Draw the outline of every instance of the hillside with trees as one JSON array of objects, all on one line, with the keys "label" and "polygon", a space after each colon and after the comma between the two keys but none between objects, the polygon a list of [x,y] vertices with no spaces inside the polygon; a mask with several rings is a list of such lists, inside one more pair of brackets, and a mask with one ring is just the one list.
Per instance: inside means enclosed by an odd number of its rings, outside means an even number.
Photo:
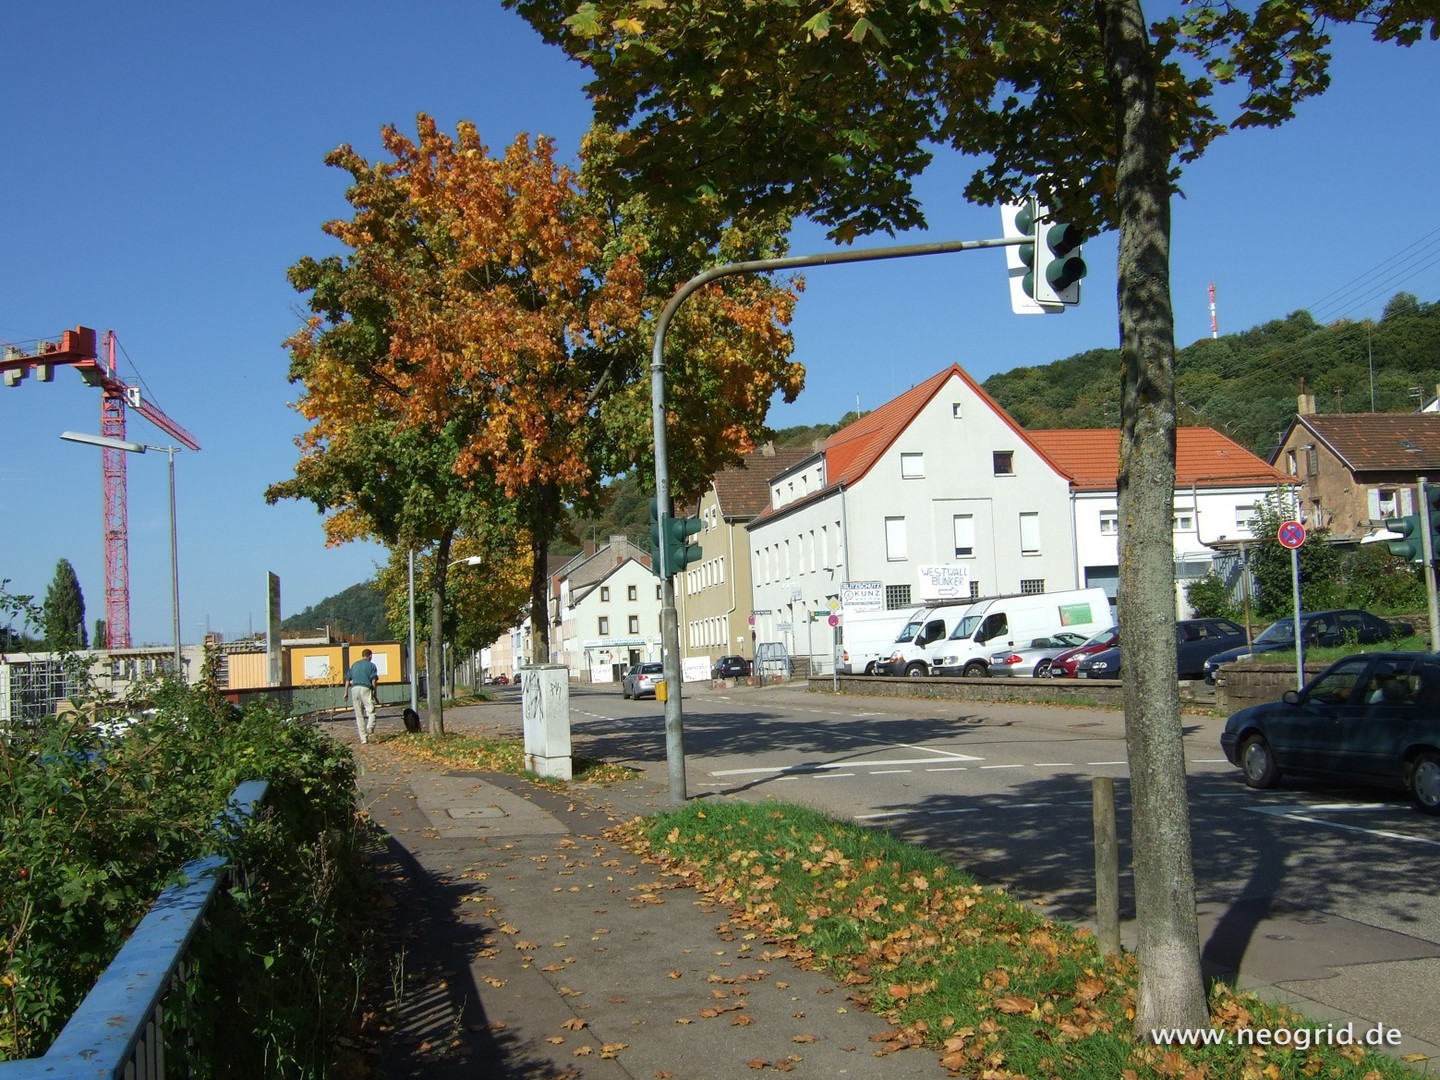
[{"label": "hillside with trees", "polygon": [[[1435,397],[1440,374],[1440,303],[1424,303],[1408,292],[1392,297],[1379,321],[1338,321],[1323,326],[1304,310],[1237,334],[1201,340],[1177,352],[1176,393],[1179,424],[1215,428],[1267,459],[1296,412],[1296,398],[1302,387],[1314,396],[1320,413],[1414,411]],[[1023,427],[1035,429],[1118,426],[1120,411],[1119,350],[1107,349],[1082,353],[1047,365],[1018,368],[989,377],[982,385]]]},{"label": "hillside with trees", "polygon": [[352,586],[340,593],[325,599],[282,621],[282,629],[289,631],[324,631],[361,641],[382,641],[394,638],[394,632],[387,622],[384,595],[373,581]]}]

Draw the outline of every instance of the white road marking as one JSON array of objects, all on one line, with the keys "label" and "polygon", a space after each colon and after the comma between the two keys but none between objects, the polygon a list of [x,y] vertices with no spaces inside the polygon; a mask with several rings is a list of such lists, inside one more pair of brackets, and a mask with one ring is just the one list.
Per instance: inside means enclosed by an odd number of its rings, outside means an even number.
[{"label": "white road marking", "polygon": [[958,814],[965,813],[978,812],[980,807],[965,807],[963,808],[947,809],[930,811],[931,814],[938,815]]},{"label": "white road marking", "polygon": [[1271,806],[1247,806],[1248,810],[1294,822],[1314,824],[1343,831],[1355,832],[1383,838],[1405,841],[1440,847],[1440,840],[1401,833],[1390,830],[1367,828],[1311,816],[1304,811],[1364,811],[1396,808],[1386,804],[1320,804],[1295,807]]},{"label": "white road marking", "polygon": [[1086,765],[1097,766],[1127,765],[1128,761],[1119,760],[1117,761],[1107,761],[1087,762]]},{"label": "white road marking", "polygon": [[910,769],[893,769],[891,770],[871,770],[868,775],[883,775],[909,773],[914,771]]},{"label": "white road marking", "polygon": [[1037,762],[1039,763],[1034,763],[1035,767],[1075,767],[1074,763],[1068,762]]},{"label": "white road marking", "polygon": [[1191,759],[1192,764],[1210,763],[1229,764],[1228,759],[1222,758],[1218,759]]},{"label": "white road marking", "polygon": [[996,765],[980,766],[981,770],[992,769],[1016,769],[1026,767],[1022,764],[1006,764],[1002,765]]},{"label": "white road marking", "polygon": [[820,779],[825,779],[849,777],[857,775],[852,772],[832,772],[830,773],[818,773],[815,778]]},{"label": "white road marking", "polygon": [[905,816],[909,815],[910,811],[899,811],[895,812],[890,812],[856,815],[854,820],[874,820]]},{"label": "white road marking", "polygon": [[[888,759],[861,761],[827,762],[769,767],[754,767],[750,768],[712,771],[710,775],[717,777],[723,776],[810,772],[846,768],[901,765],[924,765],[934,763],[937,757],[906,759]],[[940,760],[955,760],[978,761],[984,759],[967,755],[952,754],[949,758]]]},{"label": "white road marking", "polygon": [[924,771],[931,772],[940,772],[963,771],[967,771],[967,768],[963,766],[959,766],[955,767],[942,767],[928,768]]}]

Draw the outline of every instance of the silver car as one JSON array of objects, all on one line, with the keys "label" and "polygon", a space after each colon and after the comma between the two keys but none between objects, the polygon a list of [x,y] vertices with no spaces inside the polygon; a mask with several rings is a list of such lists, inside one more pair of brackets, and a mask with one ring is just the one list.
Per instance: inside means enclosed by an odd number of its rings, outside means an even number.
[{"label": "silver car", "polygon": [[647,662],[634,665],[622,678],[622,697],[626,699],[638,699],[644,695],[656,696],[656,686],[664,681],[663,662]]},{"label": "silver car", "polygon": [[1084,644],[1086,639],[1083,635],[1067,632],[1061,632],[1050,636],[1033,639],[1029,646],[996,653],[991,656],[989,666],[989,676],[994,677],[1018,677],[1033,678],[1049,677],[1051,662],[1062,653]]}]

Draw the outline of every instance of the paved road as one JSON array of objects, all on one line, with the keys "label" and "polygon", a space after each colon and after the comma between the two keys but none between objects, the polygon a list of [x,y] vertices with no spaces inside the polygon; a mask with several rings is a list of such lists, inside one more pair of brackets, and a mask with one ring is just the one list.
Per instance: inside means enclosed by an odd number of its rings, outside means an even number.
[{"label": "paved road", "polygon": [[[687,692],[685,733],[689,795],[788,799],[892,830],[1068,917],[1084,919],[1094,912],[1089,778],[1108,775],[1117,779],[1122,866],[1128,865],[1128,794],[1122,719],[1116,712],[1083,709],[835,697],[785,689]],[[1203,954],[1212,973],[1240,976],[1241,985],[1296,999],[1319,1018],[1380,1020],[1406,1033],[1405,1049],[1440,1053],[1440,1013],[1432,989],[1440,975],[1440,898],[1432,888],[1440,822],[1413,811],[1403,794],[1296,784],[1265,794],[1245,788],[1218,748],[1219,718],[1184,717]],[[573,688],[571,709],[574,737],[598,756],[651,768],[665,760],[663,708],[657,701],[623,701],[618,690]],[[1122,881],[1122,919],[1134,915],[1128,873]]]}]

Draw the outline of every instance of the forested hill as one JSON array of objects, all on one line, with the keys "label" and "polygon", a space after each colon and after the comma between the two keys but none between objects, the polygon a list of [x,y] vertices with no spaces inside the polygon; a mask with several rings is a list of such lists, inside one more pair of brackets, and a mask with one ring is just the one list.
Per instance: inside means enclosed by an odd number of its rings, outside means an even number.
[{"label": "forested hill", "polygon": [[[1178,352],[1176,366],[1179,421],[1184,426],[1209,426],[1224,433],[1266,459],[1294,417],[1301,385],[1315,396],[1319,413],[1363,412],[1372,410],[1371,360],[1373,356],[1373,409],[1382,412],[1414,411],[1435,397],[1440,375],[1440,303],[1423,302],[1404,292],[1391,299],[1379,321],[1319,323],[1303,311],[1244,332],[1199,341]],[[1120,411],[1120,362],[1118,350],[1094,350],[1041,366],[1014,369],[988,378],[983,386],[1024,428],[1118,427]]]}]

